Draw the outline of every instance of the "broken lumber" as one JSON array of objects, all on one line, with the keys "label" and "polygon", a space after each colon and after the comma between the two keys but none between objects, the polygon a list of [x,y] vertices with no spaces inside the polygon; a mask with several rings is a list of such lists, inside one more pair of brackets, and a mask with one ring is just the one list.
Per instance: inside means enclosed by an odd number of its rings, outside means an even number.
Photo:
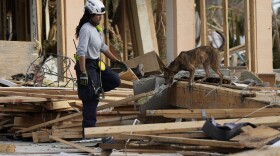
[{"label": "broken lumber", "polygon": [[149,116],[162,116],[168,118],[181,118],[196,119],[200,119],[213,117],[217,119],[218,118],[237,118],[244,117],[257,110],[257,112],[254,113],[247,117],[256,117],[275,116],[279,116],[280,114],[280,108],[269,108],[263,109],[258,111],[259,108],[239,108],[241,109],[235,108],[237,109],[180,109],[160,110],[146,110],[146,115]]},{"label": "broken lumber", "polygon": [[[166,123],[147,124],[139,125],[116,126],[100,127],[85,128],[85,136],[88,137],[99,137],[110,136],[123,133],[130,133],[153,134],[165,133],[186,132],[191,131],[200,130],[205,122],[206,121],[192,121],[190,122]],[[279,126],[280,124],[279,122],[280,118],[279,116],[271,116],[273,117],[268,117],[248,118],[244,118],[238,121],[237,123],[242,122],[249,122],[256,125],[262,125],[260,124],[271,126]],[[238,120],[234,119],[226,119],[224,120],[216,120],[216,122],[220,124],[236,122]]]},{"label": "broken lumber", "polygon": [[149,135],[131,134],[121,134],[117,136],[120,138],[122,138],[126,140],[128,139],[139,140],[146,140],[160,142],[170,143],[174,143],[190,145],[208,146],[217,147],[223,147],[240,148],[244,148],[244,147],[241,143],[237,142],[221,141],[214,140],[198,139],[183,138],[177,137],[169,137],[163,136]]},{"label": "broken lumber", "polygon": [[[123,105],[131,101],[139,100],[140,99],[144,97],[153,95],[154,93],[152,90],[151,92],[145,93],[140,94],[132,96],[133,97],[128,97],[124,99],[119,101],[115,101],[108,104],[99,106],[97,107],[97,111],[108,108],[118,106]],[[82,114],[82,112],[78,112],[78,113],[73,114],[56,119],[43,123],[29,127],[19,131],[17,131],[17,133],[21,133],[30,131],[38,129],[44,127],[49,126],[55,123],[66,120],[81,116]]]},{"label": "broken lumber", "polygon": [[59,138],[54,136],[49,136],[50,138],[51,139],[62,143],[73,147],[79,149],[79,150],[91,153],[97,153],[98,151],[92,148],[87,147],[73,143]]},{"label": "broken lumber", "polygon": [[253,128],[250,126],[241,129],[246,131],[238,135],[231,139],[233,141],[237,141],[245,145],[247,146],[245,147],[260,148],[262,147],[270,141],[280,136],[280,131],[277,130],[263,125]]}]

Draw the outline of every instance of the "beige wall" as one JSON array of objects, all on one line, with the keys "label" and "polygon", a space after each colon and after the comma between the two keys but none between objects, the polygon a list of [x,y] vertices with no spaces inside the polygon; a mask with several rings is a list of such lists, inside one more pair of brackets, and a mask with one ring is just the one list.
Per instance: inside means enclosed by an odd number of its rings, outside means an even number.
[{"label": "beige wall", "polygon": [[[78,42],[75,37],[75,32],[77,24],[78,26],[79,21],[83,14],[84,10],[84,0],[69,0],[65,1],[65,33],[66,51],[66,55],[74,60],[74,57],[73,57],[76,52],[75,47],[73,41],[74,38],[77,45],[78,43]],[[74,65],[73,63],[71,68],[70,66],[71,72],[75,77]]]},{"label": "beige wall", "polygon": [[257,25],[256,29],[257,33],[257,61],[257,66],[256,73],[260,74],[267,73],[272,73],[273,71],[273,66],[272,45],[272,19],[271,8],[272,2],[268,0],[256,0],[256,21]]}]

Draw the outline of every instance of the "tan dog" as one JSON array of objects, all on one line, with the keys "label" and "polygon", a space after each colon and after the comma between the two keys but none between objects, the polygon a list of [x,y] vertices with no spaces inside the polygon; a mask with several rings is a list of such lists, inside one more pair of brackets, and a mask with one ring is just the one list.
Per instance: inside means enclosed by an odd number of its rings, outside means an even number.
[{"label": "tan dog", "polygon": [[206,73],[206,75],[202,80],[202,81],[206,80],[209,76],[209,65],[213,69],[215,73],[219,75],[220,79],[220,84],[222,84],[223,78],[223,74],[219,71],[220,67],[220,60],[221,62],[219,51],[223,51],[225,39],[222,33],[218,31],[215,31],[222,37],[223,41],[222,44],[219,48],[215,48],[211,46],[203,46],[187,51],[182,51],[176,59],[172,62],[170,64],[167,68],[164,69],[164,72],[165,84],[171,85],[173,81],[174,75],[180,71],[181,70],[190,71],[189,84],[191,86],[194,80],[194,75],[196,67],[203,65],[203,67]]}]

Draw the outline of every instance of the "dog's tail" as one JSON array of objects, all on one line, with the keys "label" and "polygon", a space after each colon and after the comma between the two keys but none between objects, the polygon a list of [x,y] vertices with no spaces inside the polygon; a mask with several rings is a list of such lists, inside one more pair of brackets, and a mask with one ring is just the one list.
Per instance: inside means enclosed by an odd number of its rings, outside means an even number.
[{"label": "dog's tail", "polygon": [[222,37],[222,43],[220,47],[216,49],[220,50],[218,51],[223,51],[224,49],[225,42],[225,38],[222,32],[218,30],[215,31]]}]

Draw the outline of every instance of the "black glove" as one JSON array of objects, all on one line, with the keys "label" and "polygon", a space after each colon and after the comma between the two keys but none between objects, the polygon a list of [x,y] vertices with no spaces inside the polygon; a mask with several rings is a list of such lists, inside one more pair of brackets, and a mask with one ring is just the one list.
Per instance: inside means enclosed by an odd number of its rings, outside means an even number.
[{"label": "black glove", "polygon": [[86,72],[82,72],[80,76],[80,84],[85,86],[88,85],[88,74]]},{"label": "black glove", "polygon": [[124,63],[118,60],[114,62],[118,68],[119,67],[122,71],[127,71],[128,69],[127,65]]}]

